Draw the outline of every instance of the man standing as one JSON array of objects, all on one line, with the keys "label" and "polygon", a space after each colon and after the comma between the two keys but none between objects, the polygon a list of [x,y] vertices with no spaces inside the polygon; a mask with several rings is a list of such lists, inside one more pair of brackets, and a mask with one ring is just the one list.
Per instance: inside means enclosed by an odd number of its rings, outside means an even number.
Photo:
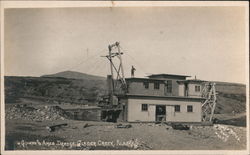
[{"label": "man standing", "polygon": [[131,77],[134,77],[134,73],[136,69],[135,69],[133,65],[132,64],[131,73]]}]

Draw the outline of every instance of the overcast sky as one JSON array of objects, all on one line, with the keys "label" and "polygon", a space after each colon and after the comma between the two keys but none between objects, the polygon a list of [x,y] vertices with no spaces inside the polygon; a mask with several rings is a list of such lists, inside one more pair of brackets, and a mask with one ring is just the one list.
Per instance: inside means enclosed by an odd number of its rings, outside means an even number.
[{"label": "overcast sky", "polygon": [[109,72],[109,65],[107,60],[99,56],[108,54],[108,45],[118,41],[120,42],[122,49],[124,66],[126,77],[130,77],[130,69],[133,64],[136,69],[135,75],[139,77],[143,77],[149,74],[163,73],[189,75],[192,76],[196,75],[198,79],[245,83],[245,62],[246,55],[245,50],[245,11],[243,7],[153,7],[143,8],[137,7],[135,8],[76,8],[30,9],[5,9],[5,75],[18,76],[40,76],[46,74],[56,73],[61,71],[70,70],[97,75],[106,76]]}]

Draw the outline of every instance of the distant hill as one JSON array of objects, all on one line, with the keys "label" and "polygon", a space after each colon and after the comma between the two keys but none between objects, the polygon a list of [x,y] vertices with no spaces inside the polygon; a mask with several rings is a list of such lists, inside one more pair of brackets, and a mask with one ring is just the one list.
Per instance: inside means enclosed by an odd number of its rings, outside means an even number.
[{"label": "distant hill", "polygon": [[57,101],[70,103],[85,104],[91,104],[96,103],[99,97],[106,93],[106,80],[100,80],[102,78],[95,78],[99,80],[87,79],[85,76],[85,79],[78,79],[59,77],[32,77],[10,76],[5,76],[5,103],[19,103],[20,101],[19,99],[24,97],[41,99]]},{"label": "distant hill", "polygon": [[216,83],[216,90],[222,92],[220,91],[227,93],[241,94],[245,94],[246,92],[246,86],[245,84],[237,83],[222,82],[218,81],[212,81]]},{"label": "distant hill", "polygon": [[216,92],[218,93],[217,96],[217,105],[215,111],[215,113],[232,113],[232,111],[236,112],[237,113],[246,112],[246,85],[237,83],[219,82],[217,80],[216,85]]},{"label": "distant hill", "polygon": [[[59,100],[64,102],[84,104],[96,103],[101,96],[107,93],[107,87],[106,78],[98,76],[90,75],[83,73],[68,71],[64,72],[56,73],[57,74],[46,75],[39,77],[23,77],[5,76],[5,97],[6,103],[11,103],[18,102],[18,99],[24,97],[31,97],[46,98],[55,100]],[[242,84],[235,83],[221,82],[216,81],[217,101],[217,105],[215,111],[216,114],[232,113],[232,111],[239,113],[246,112],[246,85]]]},{"label": "distant hill", "polygon": [[58,77],[70,79],[76,79],[91,80],[106,80],[106,78],[104,77],[91,75],[87,74],[74,71],[65,71],[61,72],[53,74],[46,75],[40,76],[42,77]]}]

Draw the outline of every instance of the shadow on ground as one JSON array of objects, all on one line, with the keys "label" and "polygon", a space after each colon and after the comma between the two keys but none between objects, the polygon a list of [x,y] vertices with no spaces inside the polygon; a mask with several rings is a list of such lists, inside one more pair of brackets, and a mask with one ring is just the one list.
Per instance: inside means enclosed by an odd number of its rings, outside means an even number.
[{"label": "shadow on ground", "polygon": [[246,127],[246,116],[242,116],[242,117],[230,119],[225,120],[221,120],[217,119],[215,120],[215,124],[221,124],[230,125],[242,127]]}]

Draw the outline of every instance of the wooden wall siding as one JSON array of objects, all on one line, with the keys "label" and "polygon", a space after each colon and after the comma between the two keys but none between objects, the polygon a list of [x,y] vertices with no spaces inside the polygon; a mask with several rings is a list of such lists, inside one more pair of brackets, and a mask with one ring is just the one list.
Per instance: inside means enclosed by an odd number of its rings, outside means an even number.
[{"label": "wooden wall siding", "polygon": [[[127,121],[131,122],[142,121],[148,122],[153,121],[155,121],[155,109],[156,105],[165,105],[166,107],[166,121],[169,122],[201,122],[201,102],[199,101],[185,101],[167,100],[163,100],[143,99],[128,99],[128,112]],[[142,111],[141,108],[141,104],[148,104],[148,111]],[[187,112],[187,106],[192,104],[193,108],[193,112]],[[180,112],[175,112],[174,109],[174,105],[180,105]]]},{"label": "wooden wall siding", "polygon": [[172,93],[167,93],[166,90],[167,92],[167,88],[165,88],[165,96],[179,96],[179,84],[176,82],[179,80],[173,79],[165,79],[167,84],[167,80],[171,80],[172,82]]},{"label": "wooden wall siding", "polygon": [[149,82],[149,88],[147,89],[144,87],[143,82],[129,82],[128,91],[129,94],[144,95],[151,95],[160,96],[164,96],[165,85],[162,83],[160,83],[160,85],[159,89],[154,89],[154,84],[153,82]]},{"label": "wooden wall siding", "polygon": [[[188,85],[189,91],[188,92],[189,96],[193,97],[194,96],[200,97],[201,95],[202,90],[203,88],[201,84],[197,84],[189,83]],[[200,92],[196,92],[195,90],[195,86],[200,86]]]}]

